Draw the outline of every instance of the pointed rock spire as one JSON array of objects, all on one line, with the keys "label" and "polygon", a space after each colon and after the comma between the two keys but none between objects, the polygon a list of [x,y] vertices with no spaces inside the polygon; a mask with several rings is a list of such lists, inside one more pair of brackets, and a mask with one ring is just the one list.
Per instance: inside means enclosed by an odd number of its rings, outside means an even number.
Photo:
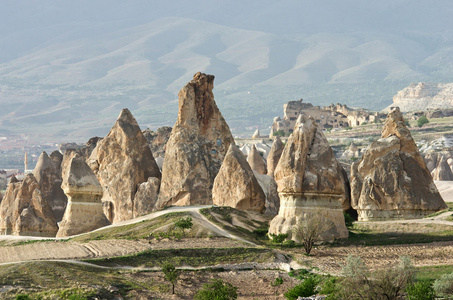
[{"label": "pointed rock spire", "polygon": [[200,73],[195,74],[192,80],[183,87],[179,93],[179,108],[178,117],[166,146],[165,158],[162,170],[162,181],[158,201],[155,207],[159,209],[169,205],[183,205],[206,204],[212,203],[212,186],[230,144],[234,142],[229,127],[220,112],[215,102],[212,90],[214,85],[214,76]]},{"label": "pointed rock spire", "polygon": [[22,182],[17,182],[11,181],[7,189],[3,199],[0,205],[0,234],[43,236],[51,237],[55,236],[58,229],[52,210],[45,198],[43,198],[37,181],[33,174],[27,174]]},{"label": "pointed rock spire", "polygon": [[305,218],[316,210],[320,210],[327,222],[331,224],[330,229],[321,235],[324,240],[331,240],[337,238],[344,238],[348,236],[348,232],[345,226],[343,212],[350,207],[345,174],[341,166],[336,160],[332,150],[321,130],[319,130],[313,118],[300,115],[297,121],[292,134],[288,139],[284,149],[274,173],[274,177],[277,183],[280,200],[280,208],[279,213],[271,222],[269,232],[274,234],[285,233],[291,234],[292,228],[298,218]]},{"label": "pointed rock spire", "polygon": [[251,168],[260,174],[264,174],[263,175],[267,174],[267,170],[266,163],[264,159],[260,154],[257,149],[255,145],[253,144],[251,148],[250,152],[248,156],[247,161],[249,163]]},{"label": "pointed rock spire", "polygon": [[274,140],[270,151],[267,158],[267,170],[268,170],[267,174],[272,177],[274,177],[274,171],[277,165],[283,151],[284,147],[284,145],[280,138],[280,137],[277,136]]},{"label": "pointed rock spire", "polygon": [[411,135],[398,108],[394,108],[389,114],[382,131],[382,138],[372,143],[366,150],[361,160],[351,165],[351,181],[352,207],[357,210],[360,220],[375,220],[398,219],[419,218],[447,207],[439,193]]},{"label": "pointed rock spire", "polygon": [[103,139],[99,141],[91,156],[96,158],[90,161],[90,166],[96,174],[100,182],[104,192],[102,202],[103,200],[106,210],[105,212],[109,219],[112,223],[127,220],[135,217],[134,210],[134,200],[137,189],[137,185],[147,181],[149,177],[161,178],[161,174],[152,154],[148,144],[134,117],[128,109],[123,109],[108,135]]},{"label": "pointed rock spire", "polygon": [[230,146],[217,176],[214,181],[213,191],[212,192],[213,204],[221,206],[228,206],[239,209],[246,210],[251,210],[259,212],[263,212],[265,208],[265,195],[254,174],[241,151],[233,144],[230,144]]},{"label": "pointed rock spire", "polygon": [[[53,160],[49,157],[45,151],[43,151],[38,159],[37,164],[33,172],[33,174],[37,181],[43,198],[45,198],[48,203],[52,209],[57,222],[61,220],[65,210],[67,203],[67,198],[61,187],[62,178],[61,180],[61,173],[58,166],[56,166]],[[58,159],[61,158],[55,154],[53,155]]]}]

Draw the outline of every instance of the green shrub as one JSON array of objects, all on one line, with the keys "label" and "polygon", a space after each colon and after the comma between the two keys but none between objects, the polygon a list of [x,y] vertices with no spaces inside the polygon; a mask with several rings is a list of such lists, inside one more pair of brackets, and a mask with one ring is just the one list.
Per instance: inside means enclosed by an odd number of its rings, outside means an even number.
[{"label": "green shrub", "polygon": [[27,300],[31,298],[26,294],[18,294],[20,295],[16,295],[15,299],[18,300]]},{"label": "green shrub", "polygon": [[429,121],[426,116],[424,116],[424,115],[420,117],[417,121],[417,126],[420,127],[421,127],[426,124],[430,122]]},{"label": "green shrub", "polygon": [[413,284],[407,285],[406,290],[407,294],[406,299],[411,300],[434,300],[435,298],[435,293],[432,285],[431,282],[427,281],[421,281]]},{"label": "green shrub", "polygon": [[271,283],[271,286],[278,286],[282,284],[283,284],[283,279],[279,277],[275,278],[275,279],[273,283]]},{"label": "green shrub", "polygon": [[182,230],[184,235],[185,235],[185,229],[191,229],[193,225],[191,217],[187,217],[185,218],[181,218],[176,221],[175,221],[174,225]]},{"label": "green shrub", "polygon": [[279,131],[275,131],[273,134],[273,136],[275,136],[284,137],[285,135],[285,134],[284,130],[277,130]]},{"label": "green shrub", "polygon": [[285,298],[289,300],[297,300],[299,296],[300,297],[307,297],[311,296],[315,294],[315,290],[317,283],[313,276],[311,276],[307,278],[302,282],[284,293]]},{"label": "green shrub", "polygon": [[348,213],[344,212],[343,211],[345,222],[345,224],[348,229],[351,229],[353,226],[353,224],[355,221]]},{"label": "green shrub", "polygon": [[279,235],[273,234],[271,233],[270,235],[272,239],[272,243],[281,244],[282,244],[284,240],[285,241],[288,236],[288,234],[282,234],[284,233],[277,234]]},{"label": "green shrub", "polygon": [[320,294],[329,295],[335,293],[337,289],[336,284],[336,279],[334,278],[328,278],[321,286],[319,292]]},{"label": "green shrub", "polygon": [[195,300],[230,300],[237,299],[238,295],[237,294],[237,287],[235,287],[229,283],[225,283],[220,279],[213,279],[210,283],[204,284],[202,289],[197,292],[194,297]]},{"label": "green shrub", "polygon": [[436,291],[437,296],[441,296],[446,298],[449,299],[453,299],[453,273],[449,273],[451,274],[446,274],[442,276],[434,282],[433,286],[435,293]]}]

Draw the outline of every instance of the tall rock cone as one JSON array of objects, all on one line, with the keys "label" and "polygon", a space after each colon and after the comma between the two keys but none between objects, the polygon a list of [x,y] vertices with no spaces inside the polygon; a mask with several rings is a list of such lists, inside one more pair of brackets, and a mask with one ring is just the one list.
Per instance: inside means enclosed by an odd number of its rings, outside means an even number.
[{"label": "tall rock cone", "polygon": [[358,211],[359,220],[375,220],[398,219],[419,218],[447,207],[440,195],[411,135],[398,108],[394,108],[389,114],[382,131],[382,138],[372,143],[366,150],[361,160],[351,165],[351,179],[352,207]]},{"label": "tall rock cone", "polygon": [[274,177],[274,171],[277,165],[283,151],[284,147],[284,145],[280,138],[280,137],[277,136],[274,140],[270,151],[267,158],[267,175]]},{"label": "tall rock cone", "polygon": [[297,238],[291,235],[293,227],[300,218],[305,218],[319,211],[330,225],[328,230],[322,234],[322,240],[332,240],[338,238],[346,238],[348,234],[342,211],[350,208],[348,192],[345,188],[346,184],[345,172],[335,158],[333,152],[321,130],[319,130],[313,118],[300,115],[297,121],[293,132],[287,142],[274,173],[274,177],[277,183],[280,200],[280,206],[279,213],[270,223],[269,233],[277,234],[282,233],[288,233],[293,240]]},{"label": "tall rock cone", "polygon": [[134,207],[135,195],[139,184],[148,181],[149,177],[161,178],[161,174],[152,154],[148,144],[137,122],[128,109],[123,109],[108,135],[103,139],[98,142],[90,157],[90,166],[96,174],[103,189],[103,202],[106,216],[113,223],[135,218]]},{"label": "tall rock cone", "polygon": [[215,179],[212,194],[213,204],[221,206],[228,206],[243,210],[250,210],[262,213],[265,208],[265,203],[266,197],[252,170],[241,151],[232,143],[229,148],[218,174]]},{"label": "tall rock cone", "polygon": [[68,204],[56,237],[70,236],[91,231],[104,226],[111,224],[104,214],[101,200],[103,192],[100,183],[93,172],[82,157],[74,152],[67,160],[63,168],[63,180],[62,187],[68,198]]},{"label": "tall rock cone", "polygon": [[212,187],[225,155],[230,145],[234,141],[229,128],[221,114],[214,100],[214,96],[212,91],[214,83],[214,76],[201,73],[196,73],[191,81],[184,86],[179,93],[179,108],[178,117],[166,146],[165,158],[163,166],[162,182],[158,201],[155,207],[159,209],[169,205],[185,205],[208,204],[212,203]]},{"label": "tall rock cone", "polygon": [[453,181],[453,174],[451,170],[450,166],[448,163],[448,157],[444,155],[440,155],[440,159],[437,166],[432,172],[433,180],[449,181]]},{"label": "tall rock cone", "polygon": [[247,161],[252,169],[253,170],[259,173],[264,175],[267,174],[267,170],[266,163],[264,159],[260,154],[257,149],[255,145],[253,144],[251,148],[250,152],[247,158]]},{"label": "tall rock cone", "polygon": [[37,165],[33,171],[33,174],[37,181],[41,192],[42,197],[46,199],[52,210],[55,218],[57,222],[61,221],[63,215],[67,204],[67,198],[61,187],[62,180],[59,162],[61,162],[62,157],[57,154],[52,153],[52,158],[49,157],[45,151],[43,151],[38,159]]},{"label": "tall rock cone", "polygon": [[11,180],[0,206],[0,233],[3,234],[39,236],[50,237],[54,237],[58,230],[57,224],[50,206],[39,189],[39,185],[33,174],[27,174],[23,181]]}]

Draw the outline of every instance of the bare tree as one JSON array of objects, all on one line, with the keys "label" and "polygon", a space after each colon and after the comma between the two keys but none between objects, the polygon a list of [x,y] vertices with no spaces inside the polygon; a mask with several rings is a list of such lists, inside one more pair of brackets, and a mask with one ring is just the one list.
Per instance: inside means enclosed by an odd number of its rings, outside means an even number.
[{"label": "bare tree", "polygon": [[292,229],[293,236],[296,240],[301,242],[304,248],[307,255],[309,255],[315,243],[321,240],[323,234],[333,225],[331,221],[327,220],[322,214],[321,210],[317,210],[311,213],[306,213],[304,217],[298,218],[296,225]]}]

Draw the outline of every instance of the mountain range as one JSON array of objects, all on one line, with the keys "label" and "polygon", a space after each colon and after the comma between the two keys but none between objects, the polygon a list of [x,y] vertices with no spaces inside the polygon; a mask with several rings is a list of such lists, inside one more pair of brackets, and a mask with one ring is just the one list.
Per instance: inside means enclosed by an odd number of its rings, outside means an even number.
[{"label": "mountain range", "polygon": [[448,0],[385,0],[377,2],[354,0],[282,1],[207,1],[83,0],[77,1],[61,0],[25,1],[26,0],[0,2],[0,135],[24,133],[37,138],[83,141],[92,136],[106,134],[123,107],[129,108],[142,126],[153,129],[165,125],[172,126],[176,119],[178,90],[198,71],[216,75],[214,94],[218,105],[235,134],[254,132],[255,127],[265,131],[272,122],[272,118],[282,114],[282,106],[285,102],[302,98],[316,105],[339,103],[376,110],[382,109],[391,103],[393,95],[413,82],[450,82],[453,74],[453,3]]}]

